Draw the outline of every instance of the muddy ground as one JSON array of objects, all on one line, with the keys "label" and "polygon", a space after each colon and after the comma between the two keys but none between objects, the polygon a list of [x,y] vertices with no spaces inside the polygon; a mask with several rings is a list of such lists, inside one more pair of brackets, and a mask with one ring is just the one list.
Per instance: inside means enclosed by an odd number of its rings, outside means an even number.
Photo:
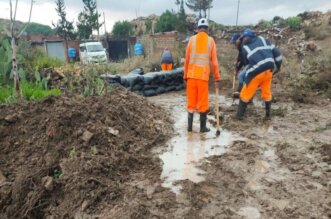
[{"label": "muddy ground", "polygon": [[[234,120],[231,116],[235,113],[238,105],[232,106],[232,98],[222,97],[220,106],[223,114],[222,132],[230,131],[234,135],[238,135],[224,153],[218,156],[210,156],[207,150],[198,149],[201,158],[200,162],[195,162],[196,166],[200,166],[202,172],[196,174],[205,177],[204,181],[197,183],[187,180],[178,182],[183,189],[176,197],[176,204],[169,208],[167,216],[163,215],[156,215],[160,218],[293,218],[331,218],[331,118],[330,113],[331,105],[329,100],[315,99],[313,104],[302,104],[294,103],[280,92],[275,94],[275,99],[283,100],[273,104],[273,117],[271,121],[264,121],[264,111],[262,103],[256,97],[255,104],[248,107],[247,117],[243,122]],[[175,95],[167,95],[154,98],[151,100],[176,113],[183,113],[185,107],[185,96],[183,92]],[[177,132],[184,133],[186,126],[182,125]],[[198,123],[193,127],[198,131]],[[200,144],[200,147],[209,147],[204,144]],[[195,144],[188,144],[198,148]],[[224,89],[223,94],[229,91]],[[188,152],[187,157],[192,156]],[[192,135],[199,135],[197,132]]]},{"label": "muddy ground", "polygon": [[[253,105],[248,106],[247,117],[243,122],[232,119],[238,105],[229,98],[230,89],[221,90],[220,107],[222,113],[221,136],[215,139],[215,126],[207,136],[199,134],[198,116],[195,117],[194,133],[188,136],[186,131],[185,92],[176,92],[146,99],[116,88],[111,94],[105,96],[84,98],[78,97],[68,97],[48,98],[41,102],[8,106],[1,106],[0,127],[1,131],[0,178],[1,218],[331,218],[331,212],[331,119],[330,115],[331,105],[329,100],[315,98],[312,104],[296,104],[282,92],[276,93],[272,121],[265,121],[263,106],[257,95]],[[214,123],[214,117],[209,115],[209,122]],[[214,102],[215,96],[211,95],[210,104]]]}]

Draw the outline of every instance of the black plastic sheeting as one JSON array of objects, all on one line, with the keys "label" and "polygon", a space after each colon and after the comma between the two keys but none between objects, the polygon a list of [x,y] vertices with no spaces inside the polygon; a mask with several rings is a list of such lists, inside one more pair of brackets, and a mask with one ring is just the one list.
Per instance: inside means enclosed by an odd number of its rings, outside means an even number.
[{"label": "black plastic sheeting", "polygon": [[183,68],[178,68],[171,71],[161,72],[153,72],[144,74],[143,69],[139,68],[129,72],[126,76],[112,75],[106,75],[100,76],[110,84],[119,84],[131,91],[136,92],[144,96],[153,96],[164,93],[174,91],[178,91],[184,89],[183,76]]}]

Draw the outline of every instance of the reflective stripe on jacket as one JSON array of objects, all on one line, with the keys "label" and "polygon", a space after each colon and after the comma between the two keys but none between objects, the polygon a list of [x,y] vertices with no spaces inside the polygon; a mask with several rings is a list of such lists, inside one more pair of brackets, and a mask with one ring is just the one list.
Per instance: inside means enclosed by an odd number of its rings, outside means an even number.
[{"label": "reflective stripe on jacket", "polygon": [[208,81],[211,69],[211,67],[216,82],[220,80],[220,76],[218,62],[217,58],[215,41],[204,32],[199,32],[198,34],[190,38],[186,51],[185,61],[184,68],[184,80],[190,78]]},{"label": "reflective stripe on jacket", "polygon": [[265,38],[258,36],[260,37],[254,37],[243,46],[243,53],[245,57],[245,61],[248,65],[247,71],[245,77],[245,83],[247,84],[257,75],[269,69],[272,71],[275,69],[275,63],[277,67],[280,68],[282,57],[279,50],[267,40]]}]

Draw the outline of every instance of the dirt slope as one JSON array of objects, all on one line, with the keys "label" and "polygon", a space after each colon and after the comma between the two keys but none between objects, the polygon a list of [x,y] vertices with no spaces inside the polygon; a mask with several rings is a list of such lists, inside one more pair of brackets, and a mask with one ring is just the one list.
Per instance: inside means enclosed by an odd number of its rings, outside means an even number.
[{"label": "dirt slope", "polygon": [[150,148],[160,145],[171,132],[170,121],[164,111],[150,103],[143,98],[123,90],[115,88],[110,94],[85,98],[79,97],[61,97],[57,98],[51,97],[40,102],[5,106],[0,106],[0,149],[0,218],[46,218],[51,215],[51,218],[75,217],[83,212],[96,214],[104,208],[112,208],[118,201],[122,199],[126,189],[123,184],[132,178],[131,173],[149,170],[150,175],[159,176],[159,162],[150,155]]}]

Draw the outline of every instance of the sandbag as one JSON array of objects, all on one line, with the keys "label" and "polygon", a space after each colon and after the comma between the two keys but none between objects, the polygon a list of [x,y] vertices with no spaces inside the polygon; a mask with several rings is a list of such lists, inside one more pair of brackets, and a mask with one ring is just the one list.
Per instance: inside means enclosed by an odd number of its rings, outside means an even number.
[{"label": "sandbag", "polygon": [[164,86],[161,86],[157,88],[156,91],[157,94],[161,94],[166,92],[166,90]]},{"label": "sandbag", "polygon": [[148,90],[144,90],[143,92],[144,96],[150,97],[148,96],[153,96],[157,95],[157,93],[155,89],[150,89]]},{"label": "sandbag", "polygon": [[128,73],[129,76],[131,74],[136,75],[143,75],[144,73],[144,72],[143,68],[137,68],[133,70]]},{"label": "sandbag", "polygon": [[126,75],[125,76],[111,75],[102,76],[107,82],[111,84],[116,83],[121,85],[141,95],[148,96],[152,96],[163,93],[173,91],[178,91],[184,89],[185,87],[183,79],[183,68],[178,68],[171,71],[163,72],[153,72],[144,74],[142,68],[138,68],[133,70]]}]

